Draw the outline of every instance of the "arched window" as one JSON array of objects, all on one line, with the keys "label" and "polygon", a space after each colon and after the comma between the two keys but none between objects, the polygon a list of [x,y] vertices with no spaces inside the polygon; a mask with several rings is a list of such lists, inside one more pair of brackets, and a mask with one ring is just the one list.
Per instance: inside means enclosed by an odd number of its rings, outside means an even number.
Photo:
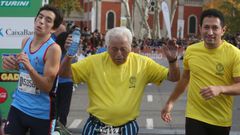
[{"label": "arched window", "polygon": [[189,27],[188,31],[189,35],[193,35],[192,34],[196,35],[197,33],[197,21],[196,16],[193,16],[193,15],[189,17],[189,24],[188,22],[189,26],[188,29]]},{"label": "arched window", "polygon": [[106,16],[107,21],[107,25],[106,29],[109,30],[107,29],[111,29],[115,27],[115,15],[113,11],[109,11],[107,14],[107,18]]}]

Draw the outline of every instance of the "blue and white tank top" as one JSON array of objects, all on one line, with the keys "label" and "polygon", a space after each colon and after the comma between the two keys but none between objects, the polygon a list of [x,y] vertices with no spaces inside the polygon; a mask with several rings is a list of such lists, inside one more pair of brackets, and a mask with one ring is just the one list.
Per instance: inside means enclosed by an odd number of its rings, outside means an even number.
[{"label": "blue and white tank top", "polygon": [[[35,84],[33,82],[28,72],[20,62],[19,67],[19,78],[17,90],[16,90],[12,105],[20,110],[26,114],[36,118],[49,120],[50,118],[51,104],[51,100],[49,95],[50,94],[46,92],[37,88]],[[39,49],[33,52],[30,51],[31,47],[30,46],[32,42],[33,38],[33,36],[31,36],[27,41],[23,49],[23,52],[27,54],[31,64],[36,71],[41,75],[43,75],[45,62],[44,61],[45,56],[48,48],[56,42],[51,38],[49,38],[46,42],[41,45]]]}]

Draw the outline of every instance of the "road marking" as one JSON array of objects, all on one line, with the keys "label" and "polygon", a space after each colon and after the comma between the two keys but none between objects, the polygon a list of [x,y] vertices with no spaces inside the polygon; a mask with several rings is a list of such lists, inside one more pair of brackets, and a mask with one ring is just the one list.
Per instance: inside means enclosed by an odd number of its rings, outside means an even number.
[{"label": "road marking", "polygon": [[151,83],[146,84],[149,86],[150,86],[153,84]]},{"label": "road marking", "polygon": [[149,129],[153,129],[153,119],[151,118],[147,118],[146,121],[146,128]]},{"label": "road marking", "polygon": [[153,96],[151,95],[147,95],[147,101],[149,102],[153,102]]},{"label": "road marking", "polygon": [[70,129],[73,128],[77,128],[80,124],[82,121],[82,119],[75,119],[70,125],[68,128]]}]

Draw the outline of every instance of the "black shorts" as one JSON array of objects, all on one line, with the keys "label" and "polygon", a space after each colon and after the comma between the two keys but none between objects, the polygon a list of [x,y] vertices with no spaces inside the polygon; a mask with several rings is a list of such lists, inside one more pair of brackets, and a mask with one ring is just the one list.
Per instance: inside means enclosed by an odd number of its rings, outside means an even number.
[{"label": "black shorts", "polygon": [[24,113],[16,108],[12,106],[11,107],[8,116],[8,118],[4,128],[4,130],[6,134],[17,135],[25,135],[30,129],[30,135],[50,135],[51,129],[51,121],[49,120],[40,119],[32,117]]},{"label": "black shorts", "polygon": [[194,119],[188,118],[186,118],[186,122],[185,129],[186,135],[229,135],[230,133],[230,131],[231,127],[225,127],[212,125],[204,122],[199,121]]}]

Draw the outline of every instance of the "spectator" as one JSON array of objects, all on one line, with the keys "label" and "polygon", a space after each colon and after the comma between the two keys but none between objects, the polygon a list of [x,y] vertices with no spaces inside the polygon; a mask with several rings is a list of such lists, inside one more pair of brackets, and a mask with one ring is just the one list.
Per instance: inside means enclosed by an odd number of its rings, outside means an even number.
[{"label": "spectator", "polygon": [[[58,83],[56,103],[57,109],[57,118],[62,124],[62,125],[66,126],[67,122],[67,118],[69,113],[71,103],[73,88],[73,82],[71,78],[62,77],[61,73],[60,75],[59,73],[59,79]],[[62,59],[66,53],[67,48],[65,45],[66,40],[69,34],[71,34],[74,29],[77,26],[73,26],[72,29],[67,32],[62,32],[56,39],[56,44],[57,42],[60,46],[62,51]],[[72,60],[74,62],[78,61],[76,59],[78,58],[76,58]]]}]

